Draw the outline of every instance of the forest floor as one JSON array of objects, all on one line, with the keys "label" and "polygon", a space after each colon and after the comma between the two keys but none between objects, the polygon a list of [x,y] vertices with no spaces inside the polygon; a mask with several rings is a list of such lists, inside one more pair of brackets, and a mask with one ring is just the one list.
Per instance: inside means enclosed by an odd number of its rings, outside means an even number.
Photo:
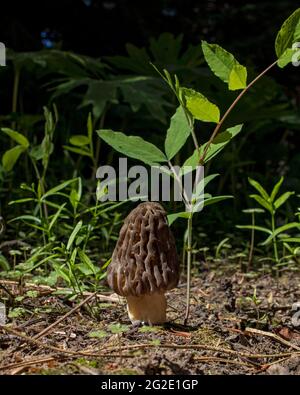
[{"label": "forest floor", "polygon": [[233,270],[221,271],[217,269],[199,273],[193,282],[189,325],[183,326],[185,307],[185,283],[167,294],[169,323],[160,327],[133,327],[128,319],[125,302],[114,293],[86,294],[72,302],[59,290],[54,291],[48,287],[18,284],[8,280],[0,280],[0,293],[10,293],[17,306],[12,310],[6,326],[0,326],[0,374],[180,374],[300,374],[300,272],[286,271],[277,279],[269,274],[245,274]]}]

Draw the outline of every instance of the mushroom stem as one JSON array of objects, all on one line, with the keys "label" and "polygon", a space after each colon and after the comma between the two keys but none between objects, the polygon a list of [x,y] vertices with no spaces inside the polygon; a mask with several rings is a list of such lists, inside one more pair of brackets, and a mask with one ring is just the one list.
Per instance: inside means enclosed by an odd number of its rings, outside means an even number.
[{"label": "mushroom stem", "polygon": [[154,293],[152,294],[147,294],[139,296],[127,296],[127,308],[128,314],[132,324],[136,324],[145,323],[149,325],[160,324],[164,323],[166,320],[166,309],[167,305],[166,300],[164,293]]}]

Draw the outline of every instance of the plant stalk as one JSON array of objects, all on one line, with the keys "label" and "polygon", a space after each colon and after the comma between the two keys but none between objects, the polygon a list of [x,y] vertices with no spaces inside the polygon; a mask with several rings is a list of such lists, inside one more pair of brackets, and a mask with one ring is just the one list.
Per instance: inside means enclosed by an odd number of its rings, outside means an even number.
[{"label": "plant stalk", "polygon": [[248,266],[248,270],[249,270],[252,264],[253,254],[255,238],[255,228],[254,230],[255,222],[255,215],[253,211],[252,216],[252,225],[253,227],[251,231],[251,235],[250,248],[249,253]]},{"label": "plant stalk", "polygon": [[200,164],[203,164],[209,148],[224,122],[233,109],[239,101],[250,88],[263,76],[273,67],[277,64],[277,60],[276,60],[264,70],[245,87],[240,93],[233,102],[227,110],[219,122],[216,126],[209,140],[199,161]]},{"label": "plant stalk", "polygon": [[[13,88],[12,107],[12,113],[16,113],[17,112],[18,94],[19,90],[20,74],[20,68],[17,66],[15,66],[14,77]],[[16,121],[13,121],[12,124],[12,129],[15,130],[16,128]]]},{"label": "plant stalk", "polygon": [[188,229],[187,246],[187,279],[186,300],[186,309],[184,321],[184,325],[187,325],[189,317],[190,309],[190,295],[191,275],[191,271],[192,251],[192,214],[193,216],[192,212],[190,216],[188,219],[188,224],[187,231]]},{"label": "plant stalk", "polygon": [[[275,256],[276,263],[278,264],[279,260],[278,253],[277,244],[277,240],[276,235],[273,239],[274,256]],[[272,215],[272,223],[271,221],[272,227],[272,231],[274,234],[275,228],[275,217],[273,212]]]}]

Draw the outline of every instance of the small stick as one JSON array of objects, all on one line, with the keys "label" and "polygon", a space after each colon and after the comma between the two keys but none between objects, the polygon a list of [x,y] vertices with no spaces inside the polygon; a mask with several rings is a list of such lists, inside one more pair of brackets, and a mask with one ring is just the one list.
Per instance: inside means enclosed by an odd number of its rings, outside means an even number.
[{"label": "small stick", "polygon": [[111,348],[105,349],[110,352],[126,350],[132,350],[146,348],[155,348],[153,347],[172,349],[172,348],[177,349],[199,350],[205,350],[229,354],[238,356],[246,358],[252,358],[256,359],[265,358],[281,357],[285,357],[289,356],[293,354],[296,355],[300,355],[300,352],[291,352],[268,354],[249,354],[229,349],[222,348],[201,344],[178,345],[174,344],[163,344],[159,345],[147,344],[141,344],[137,345],[132,345],[124,346],[116,348]]},{"label": "small stick", "polygon": [[[32,283],[26,283],[22,285],[26,288],[34,288],[34,289],[47,291],[50,293],[62,290],[68,291],[72,291],[71,289],[62,287],[53,288],[49,286],[43,285],[39,285]],[[101,300],[110,302],[115,303],[120,303],[121,298],[117,297],[114,297],[113,294],[105,294],[97,293],[96,297],[100,299]],[[12,280],[0,280],[0,284],[15,286],[19,285],[19,282]],[[85,291],[81,294],[84,296],[88,296],[91,295],[91,292]]]},{"label": "small stick", "polygon": [[43,358],[37,359],[33,359],[28,361],[24,361],[17,363],[12,363],[7,365],[1,366],[0,365],[0,370],[7,370],[17,368],[22,368],[36,364],[44,363],[53,361],[56,359],[53,357],[45,357]]},{"label": "small stick", "polygon": [[253,366],[252,364],[240,361],[236,361],[224,358],[216,357],[204,356],[202,357],[194,357],[193,360],[201,362],[201,361],[206,362],[220,362],[224,363],[240,365],[249,367],[253,368]]},{"label": "small stick", "polygon": [[246,328],[245,331],[246,332],[269,337],[287,346],[297,350],[298,351],[300,351],[300,347],[288,341],[273,333],[263,331],[258,329],[252,328]]},{"label": "small stick", "polygon": [[[265,358],[272,358],[279,357],[277,358],[287,357],[293,355],[300,355],[300,352],[291,352],[268,354],[248,354],[243,352],[239,352],[234,350],[215,347],[201,344],[189,345],[164,344],[162,345],[148,344],[132,345],[106,349],[107,351],[112,352],[116,351],[119,353],[113,354],[93,353],[81,351],[66,350],[58,347],[53,346],[43,343],[40,341],[29,337],[29,336],[22,334],[15,330],[6,326],[0,325],[0,329],[20,338],[41,348],[45,348],[53,351],[70,355],[82,355],[88,357],[107,357],[105,358],[114,357],[120,357],[120,351],[127,350],[133,350],[145,348],[155,348],[180,349],[186,349],[194,351],[199,350],[206,350],[234,355],[247,358],[252,358],[256,359]],[[135,355],[128,355],[122,354],[122,358],[132,358],[137,356]]]},{"label": "small stick", "polygon": [[48,333],[53,330],[53,328],[70,316],[75,312],[78,310],[85,304],[95,297],[97,293],[96,292],[90,295],[82,301],[76,306],[49,326],[33,337],[35,339],[39,339],[46,335]]},{"label": "small stick", "polygon": [[[18,337],[24,340],[29,343],[33,344],[40,348],[44,349],[48,349],[56,352],[69,355],[76,356],[80,355],[88,357],[102,357],[113,358],[120,357],[120,354],[109,354],[93,353],[81,351],[78,351],[68,350],[53,346],[43,343],[40,341],[32,338],[19,332],[12,328],[10,328],[6,326],[0,325],[0,330],[2,330],[13,335]],[[128,355],[122,354],[123,359],[124,358],[131,358],[136,356],[134,355]]]}]

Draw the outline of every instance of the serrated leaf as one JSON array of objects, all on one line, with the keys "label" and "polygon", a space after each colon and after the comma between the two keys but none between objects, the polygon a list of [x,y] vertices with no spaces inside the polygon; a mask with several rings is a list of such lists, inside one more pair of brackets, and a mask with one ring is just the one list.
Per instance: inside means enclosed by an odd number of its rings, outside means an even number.
[{"label": "serrated leaf", "polygon": [[247,85],[247,70],[244,66],[237,64],[235,64],[230,73],[229,79],[229,83],[228,85],[230,90],[235,90],[244,89]]},{"label": "serrated leaf", "polygon": [[22,146],[26,148],[28,148],[30,144],[28,140],[25,136],[20,133],[13,130],[9,128],[1,128],[1,130],[13,140]]},{"label": "serrated leaf", "polygon": [[2,159],[2,163],[4,170],[8,172],[12,170],[19,157],[26,149],[25,147],[21,145],[18,145],[6,151],[3,155]]},{"label": "serrated leaf", "polygon": [[167,132],[165,143],[165,150],[168,160],[172,159],[182,147],[185,143],[191,132],[191,128],[190,127],[186,116],[183,108],[180,105],[171,119],[170,126]]},{"label": "serrated leaf", "polygon": [[89,144],[90,141],[88,136],[82,135],[73,135],[75,136],[71,136],[69,140],[70,144],[71,144],[75,146],[81,147]]},{"label": "serrated leaf", "polygon": [[[222,151],[229,142],[242,130],[243,124],[240,124],[227,129],[227,130],[218,134],[213,141],[208,150],[205,158],[204,163],[209,161]],[[191,156],[185,161],[181,169],[181,174],[185,174],[187,171],[184,170],[184,167],[195,169],[198,164],[200,159],[207,144],[208,143],[204,143],[200,149],[200,153],[195,150]]]},{"label": "serrated leaf", "polygon": [[[217,135],[210,146],[207,152],[204,162],[205,163],[212,159],[214,157],[242,130],[243,124],[240,124],[229,128],[225,131]],[[204,151],[206,144],[205,144],[202,149]]]},{"label": "serrated leaf", "polygon": [[220,112],[218,107],[214,104],[209,101],[205,96],[198,92],[192,89],[184,88],[180,88],[185,101],[186,106],[189,111],[195,119],[200,120],[206,122],[211,122],[218,123],[220,119]]},{"label": "serrated leaf", "polygon": [[229,89],[233,90],[246,88],[247,83],[247,69],[243,66],[235,59],[233,55],[218,45],[216,44],[210,44],[205,41],[202,41],[202,48],[205,59],[213,73],[223,81],[229,85]]},{"label": "serrated leaf", "polygon": [[275,42],[275,49],[277,57],[280,58],[288,48],[292,48],[293,43],[300,39],[300,8],[299,8],[286,19],[278,33]]},{"label": "serrated leaf", "polygon": [[97,133],[103,140],[117,151],[128,156],[129,157],[140,160],[145,163],[152,165],[156,163],[162,162],[166,162],[167,159],[163,152],[158,149],[157,147],[138,136],[128,136],[120,132],[115,132],[111,130],[98,130]]}]

